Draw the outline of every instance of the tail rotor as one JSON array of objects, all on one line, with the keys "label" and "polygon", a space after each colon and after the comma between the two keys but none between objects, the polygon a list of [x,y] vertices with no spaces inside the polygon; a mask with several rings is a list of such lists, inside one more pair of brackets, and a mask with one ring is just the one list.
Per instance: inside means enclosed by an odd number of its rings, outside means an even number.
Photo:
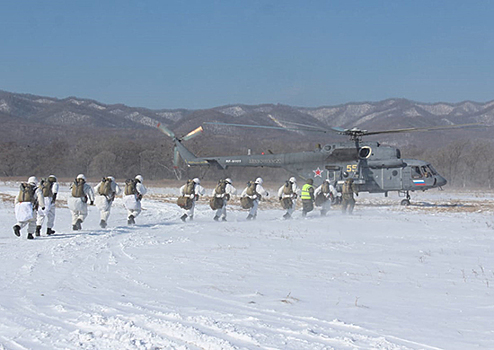
[{"label": "tail rotor", "polygon": [[[199,135],[203,132],[202,126],[199,127],[193,130],[181,138],[177,138],[174,132],[165,126],[158,122],[157,128],[161,131],[166,135],[172,139],[175,146],[173,154],[173,170],[177,179],[181,180],[181,171],[178,165],[180,157],[180,149],[185,155],[185,159],[188,156],[196,157],[188,151],[181,143],[183,141],[187,141]],[[181,156],[184,158],[184,155]]]}]

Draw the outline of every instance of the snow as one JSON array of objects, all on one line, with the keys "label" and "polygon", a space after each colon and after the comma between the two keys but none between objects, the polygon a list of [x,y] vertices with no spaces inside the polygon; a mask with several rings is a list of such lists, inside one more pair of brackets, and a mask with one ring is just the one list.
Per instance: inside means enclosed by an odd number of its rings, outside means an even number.
[{"label": "snow", "polygon": [[125,119],[127,119],[135,122],[138,123],[152,127],[154,127],[159,123],[156,120],[146,116],[142,115],[138,112],[134,112],[130,114],[125,116]]},{"label": "snow", "polygon": [[90,105],[89,103],[89,107],[100,110],[105,110],[106,108],[105,106],[101,106],[101,105],[95,103],[91,103]]},{"label": "snow", "polygon": [[86,102],[85,101],[73,99],[70,99],[69,102],[70,102],[77,105],[82,105]]},{"label": "snow", "polygon": [[219,111],[222,113],[234,117],[239,117],[246,114],[246,113],[241,107],[237,106],[230,106],[232,107],[225,108]]},{"label": "snow", "polygon": [[35,102],[43,104],[52,104],[56,102],[54,101],[49,99],[43,98],[38,98],[40,99],[36,99]]},{"label": "snow", "polygon": [[0,102],[0,111],[4,112],[8,112],[7,113],[11,111],[11,107],[8,104],[4,99],[1,99]]},{"label": "snow", "polygon": [[493,194],[428,191],[412,195],[416,205],[405,208],[398,205],[399,197],[360,194],[354,215],[345,217],[334,207],[326,218],[313,211],[305,220],[298,211],[293,220],[280,220],[284,212],[268,202],[261,203],[257,221],[245,221],[247,213],[234,204],[228,207],[228,222],[215,222],[206,200],[199,201],[194,222],[181,223],[181,210],[174,203],[177,189],[151,188],[143,201],[143,212],[132,227],[126,226],[126,214],[120,198],[116,200],[106,229],[99,229],[99,211],[91,206],[82,231],[71,231],[70,212],[63,203],[68,194],[68,186],[62,186],[54,236],[26,240],[25,228],[20,239],[11,230],[15,222],[12,198],[17,192],[15,183],[4,183],[0,188],[3,200],[0,204],[1,227],[0,242],[0,349],[373,349],[453,349],[494,348],[493,314],[494,260]]}]

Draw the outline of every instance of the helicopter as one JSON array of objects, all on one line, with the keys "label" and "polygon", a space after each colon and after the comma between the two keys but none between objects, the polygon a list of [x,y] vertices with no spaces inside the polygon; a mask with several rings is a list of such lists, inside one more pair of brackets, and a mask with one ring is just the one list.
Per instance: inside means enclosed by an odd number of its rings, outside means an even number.
[{"label": "helicopter", "polygon": [[305,180],[312,178],[316,186],[328,179],[340,193],[345,180],[351,178],[358,186],[359,192],[382,193],[387,197],[389,192],[398,192],[399,196],[404,197],[401,201],[401,205],[410,205],[410,193],[416,191],[424,191],[434,188],[440,188],[447,184],[447,180],[437,172],[430,162],[414,159],[401,159],[401,152],[398,148],[373,141],[363,141],[363,136],[382,134],[415,132],[475,126],[480,124],[468,124],[441,126],[425,128],[410,128],[374,131],[369,131],[356,128],[347,129],[335,127],[327,129],[295,123],[288,127],[206,122],[204,124],[304,131],[331,132],[348,136],[349,141],[329,143],[323,146],[319,145],[314,150],[302,152],[277,154],[217,156],[197,157],[181,143],[200,135],[204,130],[202,125],[179,139],[170,129],[159,123],[156,127],[172,139],[174,144],[174,169],[178,168],[179,155],[188,166],[215,166],[222,170],[231,167],[267,167],[282,168],[295,175]]}]

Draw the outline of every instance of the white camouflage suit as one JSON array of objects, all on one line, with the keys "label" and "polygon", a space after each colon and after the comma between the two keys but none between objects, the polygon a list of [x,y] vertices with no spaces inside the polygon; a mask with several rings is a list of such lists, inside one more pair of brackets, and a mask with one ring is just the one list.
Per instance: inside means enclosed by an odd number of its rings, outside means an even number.
[{"label": "white camouflage suit", "polygon": [[90,202],[94,202],[94,194],[93,190],[89,184],[84,183],[83,190],[84,196],[79,198],[80,197],[72,197],[72,189],[75,184],[73,182],[70,187],[71,191],[70,190],[70,195],[68,199],[68,206],[71,212],[72,216],[72,226],[76,225],[76,224],[79,219],[82,223],[87,216],[88,212],[87,207],[87,203],[89,199]]},{"label": "white camouflage suit", "polygon": [[212,194],[213,197],[223,198],[223,206],[219,209],[216,210],[215,218],[216,220],[220,218],[221,216],[225,221],[226,219],[226,208],[228,200],[228,198],[237,193],[237,192],[236,188],[231,185],[231,183],[227,183],[225,187],[225,193],[223,194],[217,194],[215,190],[216,189],[213,189]]},{"label": "white camouflage suit", "polygon": [[[331,194],[335,199],[337,195],[337,192],[335,188],[332,184],[329,184],[329,193],[322,194],[328,199],[322,204],[321,213],[321,215],[325,215],[331,208],[332,201],[331,200]],[[323,184],[321,184],[314,192],[314,198],[315,198],[321,193],[322,193],[322,188]],[[329,180],[325,180],[325,182],[329,182]]]},{"label": "white camouflage suit", "polygon": [[199,182],[194,181],[195,183],[194,189],[193,193],[189,195],[184,193],[186,189],[187,185],[187,184],[183,185],[179,190],[181,196],[189,197],[192,198],[192,204],[191,208],[187,210],[183,209],[183,213],[182,217],[185,222],[185,218],[187,218],[192,219],[194,215],[195,205],[196,201],[199,196],[203,196],[205,193],[205,189],[201,186]]},{"label": "white camouflage suit", "polygon": [[286,194],[284,193],[284,189],[285,185],[282,185],[278,191],[278,197],[282,199],[287,198],[291,198],[292,200],[292,204],[291,208],[288,208],[286,213],[284,217],[291,217],[296,208],[296,200],[299,195],[301,190],[300,190],[295,182],[290,181],[292,188],[292,194]]},{"label": "white camouflage suit", "polygon": [[51,191],[54,196],[48,197],[44,197],[44,203],[45,209],[40,208],[38,209],[36,225],[38,226],[42,226],[46,217],[47,220],[47,228],[51,230],[54,226],[55,214],[55,208],[56,208],[54,199],[58,193],[59,187],[58,182],[53,182],[51,186]]},{"label": "white camouflage suit", "polygon": [[268,196],[268,192],[262,187],[262,178],[260,182],[257,178],[256,182],[256,186],[255,191],[258,195],[249,195],[247,194],[248,186],[244,189],[241,195],[241,197],[248,197],[252,199],[253,201],[253,205],[250,209],[249,212],[248,219],[255,219],[257,215],[257,212],[260,199],[261,199],[260,196]]},{"label": "white camouflage suit", "polygon": [[28,238],[33,238],[32,236],[35,232],[37,216],[37,209],[38,205],[43,205],[44,201],[42,190],[38,186],[37,181],[34,177],[30,177],[28,181],[29,184],[34,186],[35,188],[34,196],[30,202],[19,202],[18,196],[16,196],[15,201],[15,213],[17,222],[15,226],[17,226],[21,229],[27,226]]},{"label": "white camouflage suit", "polygon": [[111,184],[111,195],[103,195],[99,194],[99,189],[103,184],[102,180],[94,189],[94,193],[96,194],[95,200],[95,204],[100,211],[100,219],[105,223],[107,222],[110,215],[111,207],[114,200],[116,196],[120,195],[122,191],[118,185],[115,181],[113,177],[106,177],[112,179]]},{"label": "white camouflage suit", "polygon": [[137,194],[124,195],[123,199],[124,201],[124,205],[127,210],[127,217],[129,218],[131,217],[136,218],[141,212],[141,202],[142,196],[146,194],[147,190],[145,186],[140,182],[137,182],[135,187]]}]

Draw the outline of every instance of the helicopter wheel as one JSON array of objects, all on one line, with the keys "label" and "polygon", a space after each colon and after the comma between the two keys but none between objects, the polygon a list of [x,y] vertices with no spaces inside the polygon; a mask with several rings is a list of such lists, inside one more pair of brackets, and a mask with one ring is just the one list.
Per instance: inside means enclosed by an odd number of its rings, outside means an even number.
[{"label": "helicopter wheel", "polygon": [[410,200],[408,199],[404,199],[399,203],[403,206],[407,206],[410,205]]}]

